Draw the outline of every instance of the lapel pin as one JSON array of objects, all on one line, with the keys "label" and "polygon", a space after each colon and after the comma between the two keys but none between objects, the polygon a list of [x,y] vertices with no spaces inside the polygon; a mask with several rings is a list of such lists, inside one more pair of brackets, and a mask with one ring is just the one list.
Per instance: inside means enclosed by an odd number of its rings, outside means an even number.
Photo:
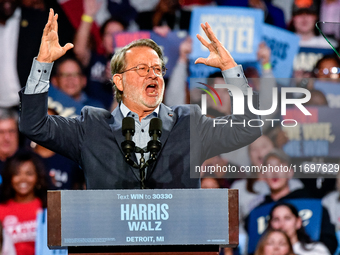
[{"label": "lapel pin", "polygon": [[27,27],[28,25],[28,21],[24,19],[21,21],[21,26],[23,27]]}]

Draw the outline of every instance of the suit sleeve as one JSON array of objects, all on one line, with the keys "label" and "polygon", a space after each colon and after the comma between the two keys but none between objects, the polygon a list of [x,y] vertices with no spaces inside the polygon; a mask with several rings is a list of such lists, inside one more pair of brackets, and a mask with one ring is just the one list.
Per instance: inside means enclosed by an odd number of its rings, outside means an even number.
[{"label": "suit sleeve", "polygon": [[[198,139],[201,139],[202,146],[205,159],[224,153],[226,153],[243,147],[251,143],[258,138],[262,134],[260,118],[259,116],[251,112],[248,107],[248,97],[252,97],[253,105],[255,109],[259,109],[259,98],[258,94],[254,92],[253,95],[247,95],[247,89],[249,86],[246,78],[245,77],[241,66],[236,67],[222,72],[224,79],[227,84],[232,84],[242,91],[244,98],[244,114],[240,115],[234,115],[234,114],[220,118],[210,118],[202,115],[198,107],[196,109],[193,115],[194,117],[195,124],[192,128],[197,128],[194,133],[198,133]],[[233,96],[231,96],[231,103],[233,107]]]},{"label": "suit sleeve", "polygon": [[84,131],[82,123],[84,118],[83,116],[76,118],[66,118],[59,116],[50,116],[47,114],[48,106],[47,102],[48,98],[48,93],[30,94],[24,94],[23,91],[19,91],[20,99],[20,107],[19,130],[31,140],[51,150],[67,157],[79,163],[80,155],[80,148]]}]

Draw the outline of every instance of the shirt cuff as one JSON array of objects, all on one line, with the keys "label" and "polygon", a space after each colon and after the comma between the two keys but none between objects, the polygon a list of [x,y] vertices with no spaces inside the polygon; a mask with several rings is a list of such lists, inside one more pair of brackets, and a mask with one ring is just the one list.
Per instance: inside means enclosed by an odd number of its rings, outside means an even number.
[{"label": "shirt cuff", "polygon": [[222,71],[223,78],[226,83],[227,84],[234,85],[241,89],[244,95],[246,95],[248,94],[248,90],[247,90],[249,87],[248,82],[244,74],[243,69],[241,65],[236,65],[238,66]]},{"label": "shirt cuff", "polygon": [[49,81],[53,65],[53,63],[47,63],[39,62],[34,58],[29,77],[28,78],[25,89],[24,94],[34,94],[47,92],[49,87]]}]

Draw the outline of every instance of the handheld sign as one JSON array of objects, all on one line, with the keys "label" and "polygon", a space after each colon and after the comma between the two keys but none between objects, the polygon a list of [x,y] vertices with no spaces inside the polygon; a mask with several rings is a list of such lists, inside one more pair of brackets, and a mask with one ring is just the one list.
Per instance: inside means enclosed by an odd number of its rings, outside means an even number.
[{"label": "handheld sign", "polygon": [[[216,36],[237,62],[247,62],[256,61],[257,48],[261,40],[263,17],[263,11],[256,9],[236,7],[203,7],[201,8],[195,8],[192,13],[190,25],[190,35],[192,38],[196,38],[196,34],[200,34],[204,38],[209,41],[199,24],[208,22]],[[197,78],[207,76],[216,71],[216,69],[203,65],[194,65],[192,60],[190,66],[191,77]],[[199,42],[199,40],[193,40],[193,47],[190,59],[194,60],[199,57],[207,57],[209,53],[208,49]]]},{"label": "handheld sign", "polygon": [[299,42],[300,38],[295,34],[286,30],[273,26],[267,24],[263,24],[262,30],[263,36],[263,40],[266,44],[271,50],[271,62],[273,73],[276,78],[290,78],[292,75],[293,67],[293,63],[295,55],[299,52]]}]

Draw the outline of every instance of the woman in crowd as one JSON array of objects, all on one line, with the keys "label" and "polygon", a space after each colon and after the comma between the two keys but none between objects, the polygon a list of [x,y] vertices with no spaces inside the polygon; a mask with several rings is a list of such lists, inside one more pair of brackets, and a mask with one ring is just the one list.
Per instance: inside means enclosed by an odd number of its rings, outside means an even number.
[{"label": "woman in crowd", "polygon": [[293,205],[286,203],[277,203],[272,209],[270,213],[270,217],[268,229],[281,230],[285,232],[289,238],[292,244],[294,253],[296,254],[313,255],[326,255],[326,254],[330,255],[330,253],[326,246],[322,243],[318,242],[313,242],[310,237],[306,233],[302,224],[302,220],[298,213],[298,211]]},{"label": "woman in crowd", "polygon": [[269,230],[264,233],[259,242],[257,246],[257,248],[255,252],[255,255],[290,255],[294,254],[290,240],[286,233],[280,230],[269,229]]},{"label": "woman in crowd", "polygon": [[[327,42],[319,32],[315,26],[315,24],[318,20],[318,10],[317,6],[311,1],[311,5],[307,7],[308,6],[301,6],[293,5],[293,14],[291,22],[289,26],[289,30],[296,33],[300,38],[299,43],[300,47],[317,48],[328,48],[330,47]],[[330,41],[334,47],[337,47],[338,45],[336,41],[332,39]]]},{"label": "woman in crowd", "polygon": [[20,151],[12,157],[8,159],[4,168],[3,175],[3,182],[1,192],[0,219],[6,232],[10,237],[14,243],[17,255],[34,255],[35,250],[36,224],[36,217],[38,212],[42,210],[46,205],[47,186],[42,162],[40,160],[37,155],[32,152],[24,151]]}]

